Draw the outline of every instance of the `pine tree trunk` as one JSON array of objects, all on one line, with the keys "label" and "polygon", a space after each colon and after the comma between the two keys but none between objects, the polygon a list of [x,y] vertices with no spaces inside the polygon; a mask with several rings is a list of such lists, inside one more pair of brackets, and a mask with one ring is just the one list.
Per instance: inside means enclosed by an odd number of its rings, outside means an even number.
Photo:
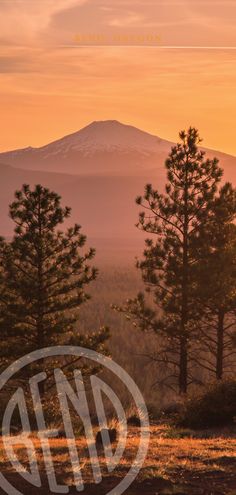
[{"label": "pine tree trunk", "polygon": [[188,320],[188,187],[187,182],[188,174],[187,165],[186,167],[185,179],[184,202],[184,222],[183,243],[182,274],[183,272],[182,285],[182,299],[181,322],[180,349],[179,372],[179,394],[186,394],[188,385],[188,341],[186,332],[186,328]]},{"label": "pine tree trunk", "polygon": [[179,393],[182,394],[186,394],[188,385],[187,383],[188,369],[188,357],[187,344],[187,340],[185,336],[182,336],[180,340],[180,351],[179,372]]},{"label": "pine tree trunk", "polygon": [[180,347],[179,373],[179,394],[187,394],[188,380],[188,345],[187,332],[186,328],[188,319],[188,295],[187,286],[188,282],[187,267],[188,260],[187,259],[187,242],[184,250],[183,261],[183,274],[182,297],[182,301],[181,324]]},{"label": "pine tree trunk", "polygon": [[[37,327],[37,339],[38,349],[43,349],[45,344],[44,339],[43,316],[43,270],[42,251],[41,244],[42,234],[41,211],[41,202],[39,198],[38,213],[39,237],[39,244],[37,253],[38,257],[37,277],[38,277],[38,304]],[[42,400],[45,394],[45,382],[43,381],[39,383],[39,389]],[[42,372],[45,371],[45,360],[41,359],[38,363]]]},{"label": "pine tree trunk", "polygon": [[216,376],[217,380],[221,380],[223,377],[223,371],[224,351],[224,312],[221,310],[219,310],[218,316],[217,337],[217,346],[216,367]]}]

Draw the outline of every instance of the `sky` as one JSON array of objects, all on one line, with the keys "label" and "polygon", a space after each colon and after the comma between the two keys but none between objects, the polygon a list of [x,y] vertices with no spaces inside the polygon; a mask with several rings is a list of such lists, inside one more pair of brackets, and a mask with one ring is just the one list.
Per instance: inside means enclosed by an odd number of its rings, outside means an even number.
[{"label": "sky", "polygon": [[179,130],[191,125],[199,128],[205,146],[236,155],[236,132],[235,128],[236,104],[236,1],[174,0],[54,0],[0,0],[0,151],[30,146],[40,146],[79,129],[95,120],[115,119],[138,127],[166,139],[176,141]]}]

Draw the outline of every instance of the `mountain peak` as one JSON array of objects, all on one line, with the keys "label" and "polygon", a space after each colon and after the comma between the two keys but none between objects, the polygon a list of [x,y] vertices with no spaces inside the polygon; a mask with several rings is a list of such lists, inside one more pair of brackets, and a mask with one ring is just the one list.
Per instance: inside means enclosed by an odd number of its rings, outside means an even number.
[{"label": "mountain peak", "polygon": [[162,141],[161,139],[146,132],[140,130],[130,125],[124,124],[116,120],[107,120],[103,121],[94,121],[78,131],[68,135],[56,141],[52,142],[47,145],[37,149],[37,151],[45,152],[54,156],[59,153],[67,154],[71,152],[79,152],[87,156],[92,156],[98,152],[130,152],[149,153],[155,151]]},{"label": "mountain peak", "polygon": [[[121,123],[117,120],[106,120],[102,121],[94,121],[78,131],[59,139],[39,148],[33,148],[29,147],[24,149],[0,154],[0,158],[6,162],[15,165],[16,161],[20,167],[42,170],[55,170],[63,172],[78,173],[87,173],[93,170],[97,173],[116,170],[121,173],[125,160],[129,160],[129,171],[133,166],[138,171],[143,169],[143,164],[148,158],[150,163],[154,163],[154,156],[165,156],[169,150],[171,143],[168,142],[135,127],[131,125]],[[127,173],[127,166],[123,172]]]},{"label": "mountain peak", "polygon": [[124,126],[126,125],[122,123],[117,120],[107,120],[101,121],[102,120],[98,121],[94,121],[90,123],[87,127],[91,127],[106,126]]},{"label": "mountain peak", "polygon": [[128,132],[134,132],[138,135],[142,134],[150,137],[151,136],[156,138],[156,137],[131,125],[123,123],[117,120],[100,120],[98,121],[94,121],[90,123],[86,126],[78,131],[77,130],[77,135],[86,131],[93,132],[102,131],[100,132],[105,132],[110,130],[114,132],[123,132],[124,134]]},{"label": "mountain peak", "polygon": [[[93,121],[75,133],[73,134],[79,135],[82,133],[86,132],[95,133],[99,132],[104,133],[108,131],[119,132],[123,130],[128,130],[126,129],[133,126],[130,126],[122,123],[117,120],[99,120],[97,121]],[[135,129],[134,126],[133,129]]]}]

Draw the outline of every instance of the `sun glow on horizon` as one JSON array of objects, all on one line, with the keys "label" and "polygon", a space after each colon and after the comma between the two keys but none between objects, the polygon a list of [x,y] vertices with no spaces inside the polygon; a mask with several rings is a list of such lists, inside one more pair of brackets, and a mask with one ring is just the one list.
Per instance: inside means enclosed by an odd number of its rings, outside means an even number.
[{"label": "sun glow on horizon", "polygon": [[[171,141],[177,141],[178,131],[191,125],[198,128],[204,140],[204,146],[236,155],[236,147],[234,125],[236,110],[235,88],[236,84],[236,37],[233,19],[236,13],[236,2],[212,2],[178,1],[166,2],[150,0],[145,6],[137,0],[114,0],[111,7],[109,0],[67,0],[33,3],[26,0],[0,0],[1,17],[0,64],[1,132],[0,151],[32,146],[37,147],[76,131],[95,120],[119,120]],[[73,45],[73,38],[79,33],[84,36],[88,33],[102,33],[107,36],[146,35],[154,33],[160,37],[160,46],[112,46],[79,46]],[[72,47],[62,48],[72,43]]]}]

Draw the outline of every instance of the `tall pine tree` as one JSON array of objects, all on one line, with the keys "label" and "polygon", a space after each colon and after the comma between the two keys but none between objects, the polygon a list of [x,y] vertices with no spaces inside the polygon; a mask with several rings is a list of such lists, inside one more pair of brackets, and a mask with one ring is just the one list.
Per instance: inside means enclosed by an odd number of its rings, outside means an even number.
[{"label": "tall pine tree", "polygon": [[226,371],[233,371],[236,352],[233,346],[232,338],[236,323],[236,227],[235,223],[236,215],[236,190],[227,182],[221,189],[212,206],[211,213],[202,229],[200,229],[198,238],[199,246],[199,260],[195,267],[196,283],[196,303],[199,304],[199,309],[200,351],[194,359],[204,368],[214,374],[216,379],[222,379]]},{"label": "tall pine tree", "polygon": [[86,336],[80,334],[77,324],[79,308],[89,297],[85,289],[97,277],[97,270],[89,265],[95,253],[92,248],[85,253],[84,247],[86,240],[85,236],[81,234],[81,227],[77,224],[63,232],[57,228],[70,216],[70,207],[62,208],[60,196],[38,184],[32,191],[28,185],[23,185],[22,190],[15,192],[15,200],[10,206],[10,215],[15,224],[15,234],[12,242],[4,245],[2,251],[2,266],[6,297],[4,301],[7,305],[1,324],[5,342],[1,354],[11,360],[21,355],[40,348],[61,344],[82,345],[102,351],[108,335],[108,330],[104,329]]},{"label": "tall pine tree", "polygon": [[137,298],[129,301],[123,310],[130,315],[143,330],[152,329],[160,336],[158,349],[155,356],[155,360],[164,364],[165,371],[171,369],[170,374],[165,377],[167,383],[170,378],[173,386],[177,378],[178,389],[181,394],[186,394],[189,383],[192,379],[189,358],[191,343],[195,335],[195,322],[197,318],[193,296],[193,266],[197,259],[196,235],[206,219],[217,189],[217,185],[222,175],[217,159],[210,160],[205,158],[205,153],[198,148],[200,140],[198,131],[194,128],[190,128],[187,132],[183,131],[179,133],[180,143],[173,147],[166,161],[167,177],[168,181],[165,188],[165,194],[160,193],[149,184],[145,187],[145,195],[137,198],[137,204],[142,206],[143,210],[140,214],[138,227],[152,236],[146,242],[146,248],[144,252],[144,259],[138,263],[146,287],[153,297],[153,305],[148,305],[143,294],[139,294]]}]

